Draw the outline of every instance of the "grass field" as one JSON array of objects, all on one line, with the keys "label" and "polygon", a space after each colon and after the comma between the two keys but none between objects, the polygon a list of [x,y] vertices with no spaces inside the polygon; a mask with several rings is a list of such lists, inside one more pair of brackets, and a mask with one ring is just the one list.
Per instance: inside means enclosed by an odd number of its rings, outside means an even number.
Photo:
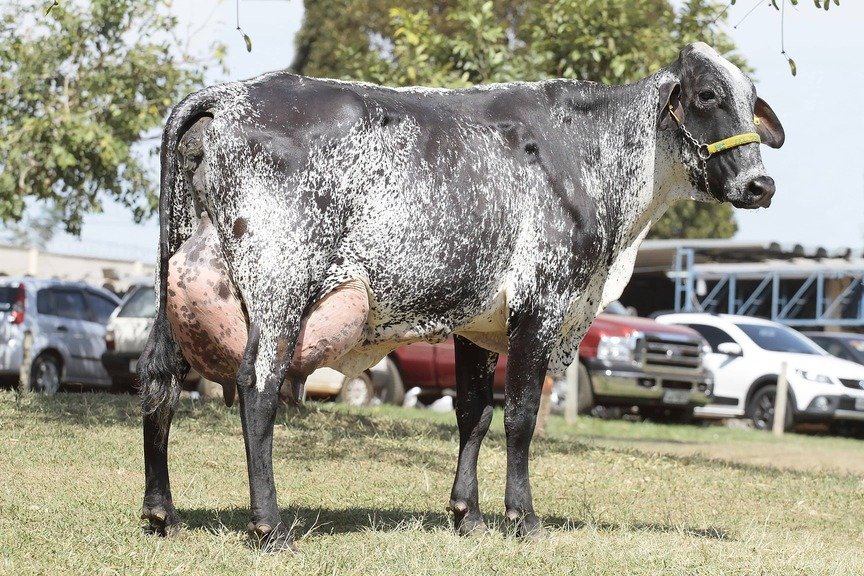
[{"label": "grass field", "polygon": [[174,540],[142,535],[138,518],[143,487],[140,429],[135,398],[94,394],[62,394],[52,398],[19,396],[0,391],[0,574],[412,574],[701,574],[864,575],[864,441],[824,436],[788,435],[781,440],[759,432],[718,427],[674,426],[583,418],[572,429],[553,416],[547,437],[535,440],[532,450],[532,481],[536,505],[551,535],[539,543],[521,542],[502,532],[505,450],[501,413],[497,413],[480,460],[481,503],[495,532],[472,540],[454,536],[446,510],[457,451],[454,415],[388,408],[348,410],[334,405],[314,404],[280,413],[275,438],[276,481],[285,520],[294,522],[300,554],[264,555],[247,544],[248,493],[239,415],[219,403],[183,402],[172,432],[170,454],[174,499],[188,527]]}]

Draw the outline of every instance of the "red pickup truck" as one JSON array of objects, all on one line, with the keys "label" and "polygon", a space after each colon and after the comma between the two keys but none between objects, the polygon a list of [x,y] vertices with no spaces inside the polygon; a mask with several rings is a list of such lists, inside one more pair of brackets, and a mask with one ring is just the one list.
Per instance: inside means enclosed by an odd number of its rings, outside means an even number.
[{"label": "red pickup truck", "polygon": [[[615,303],[595,319],[580,346],[579,363],[579,411],[586,414],[594,406],[637,406],[644,416],[685,419],[692,415],[693,407],[708,404],[713,386],[711,374],[704,369],[702,361],[704,341],[698,333],[688,328],[660,324],[648,319],[629,316],[621,304]],[[418,387],[423,398],[428,399],[440,396],[445,390],[455,389],[455,362],[452,338],[440,344],[417,343],[396,349],[390,356],[406,390]],[[496,368],[494,387],[496,398],[503,399],[507,356],[502,356]],[[559,378],[553,389],[553,405],[563,407],[566,382]]]}]

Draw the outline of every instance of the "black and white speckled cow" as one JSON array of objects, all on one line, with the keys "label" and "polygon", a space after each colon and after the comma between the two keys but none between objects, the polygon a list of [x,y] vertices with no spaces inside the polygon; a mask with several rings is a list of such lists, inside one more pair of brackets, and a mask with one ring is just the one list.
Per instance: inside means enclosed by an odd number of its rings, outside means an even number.
[{"label": "black and white speckled cow", "polygon": [[367,368],[400,344],[455,335],[458,378],[457,414],[461,448],[449,506],[460,534],[485,529],[478,503],[476,468],[479,447],[492,418],[491,378],[498,353],[509,353],[505,411],[507,442],[506,517],[523,536],[542,530],[533,508],[528,473],[528,454],[544,372],[564,370],[595,314],[620,294],[631,274],[637,249],[649,228],[674,201],[690,198],[745,208],[767,207],[776,187],[762,165],[758,140],[753,134],[707,149],[704,143],[755,131],[768,146],[779,147],[785,138],[781,124],[747,77],[704,43],[687,46],[669,67],[632,85],[614,87],[569,80],[493,85],[461,90],[417,88],[400,89],[301,77],[281,72],[206,89],[186,98],[173,112],[163,135],[158,316],[138,368],[143,388],[146,487],[143,514],[153,532],[170,533],[180,523],[170,493],[167,464],[167,435],[180,385],[189,366],[224,385],[227,403],[239,394],[251,494],[251,531],[269,550],[293,546],[279,515],[272,471],[272,432],[282,384],[287,378],[297,391],[306,375],[322,364],[350,374]]}]

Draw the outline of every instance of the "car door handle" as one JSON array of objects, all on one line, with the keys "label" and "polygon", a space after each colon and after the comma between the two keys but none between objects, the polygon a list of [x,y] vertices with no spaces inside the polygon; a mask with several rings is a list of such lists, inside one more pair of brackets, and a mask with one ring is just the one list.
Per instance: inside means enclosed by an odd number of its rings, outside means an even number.
[{"label": "car door handle", "polygon": [[59,325],[61,326],[57,326],[56,330],[59,332],[61,332],[65,333],[69,331],[68,327],[67,327],[63,325]]}]

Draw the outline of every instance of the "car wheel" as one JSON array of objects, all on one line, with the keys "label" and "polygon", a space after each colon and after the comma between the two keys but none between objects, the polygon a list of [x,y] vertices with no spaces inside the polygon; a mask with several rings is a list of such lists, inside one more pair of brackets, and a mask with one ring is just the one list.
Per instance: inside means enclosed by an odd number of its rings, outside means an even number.
[{"label": "car wheel", "polygon": [[59,391],[61,383],[61,370],[59,361],[53,355],[43,354],[36,358],[33,363],[30,376],[30,386],[32,391],[42,393],[46,395],[54,395]]},{"label": "car wheel", "polygon": [[594,405],[594,398],[591,380],[587,369],[580,361],[578,371],[578,381],[579,383],[577,393],[577,410],[579,414],[590,414]]},{"label": "car wheel", "polygon": [[209,399],[223,399],[223,389],[221,384],[214,382],[203,377],[201,377],[196,388],[202,398]]},{"label": "car wheel", "polygon": [[694,414],[693,407],[670,407],[654,406],[652,407],[640,407],[639,411],[642,416],[652,421],[656,422],[685,424],[692,422]]},{"label": "car wheel", "polygon": [[[772,430],[775,414],[776,386],[772,385],[768,385],[758,390],[751,399],[748,405],[747,415],[753,422],[755,428],[761,430]],[[790,394],[787,400],[787,404],[784,425],[784,430],[790,430],[794,423],[791,403],[792,399]]]},{"label": "car wheel", "polygon": [[112,379],[110,390],[111,394],[126,394],[135,393],[135,389],[133,385],[129,383],[119,381]]},{"label": "car wheel", "polygon": [[[590,376],[586,367],[579,362],[578,371],[577,412],[582,415],[591,415],[594,404],[594,399]],[[564,414],[566,405],[567,383],[566,377],[559,377],[554,380],[551,397],[552,405],[552,412],[556,414]]]},{"label": "car wheel", "polygon": [[404,386],[400,375],[398,369],[395,364],[390,358],[385,358],[385,370],[377,369],[377,365],[370,370],[375,390],[375,394],[381,403],[397,405],[401,406],[404,402],[405,396]]},{"label": "car wheel", "polygon": [[364,372],[356,376],[344,379],[341,390],[338,397],[338,401],[351,406],[364,406],[372,404],[376,401],[374,386],[372,380],[368,374]]}]

